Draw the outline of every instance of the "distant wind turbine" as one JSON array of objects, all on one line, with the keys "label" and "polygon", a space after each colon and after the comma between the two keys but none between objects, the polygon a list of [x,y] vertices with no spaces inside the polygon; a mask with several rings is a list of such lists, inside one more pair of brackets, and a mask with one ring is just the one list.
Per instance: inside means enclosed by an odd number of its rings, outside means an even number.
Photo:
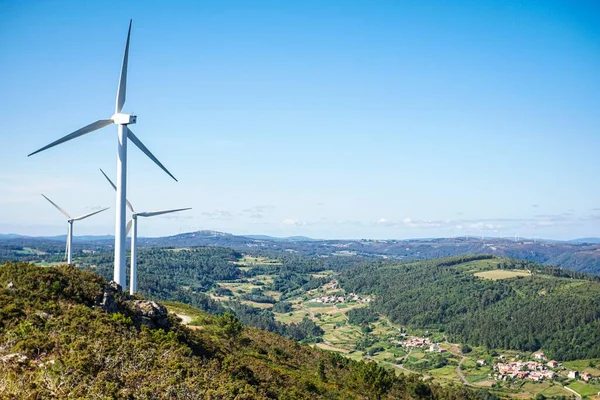
[{"label": "distant wind turbine", "polygon": [[173,179],[177,180],[146,147],[127,126],[131,124],[135,124],[137,119],[136,115],[126,114],[121,112],[126,99],[126,88],[129,46],[132,21],[130,21],[116,98],[115,112],[109,119],[99,120],[57,140],[28,155],[30,156],[60,144],[84,135],[112,124],[116,124],[118,128],[117,186],[116,201],[115,253],[114,258],[114,281],[121,285],[125,285],[125,268],[126,212],[125,208],[126,200],[127,156],[127,139],[129,139],[155,163]]},{"label": "distant wind turbine", "polygon": [[[192,209],[190,208],[185,208],[162,210],[147,212],[135,212],[130,202],[126,200],[127,207],[128,207],[132,214],[132,219],[127,223],[126,234],[133,228],[131,239],[131,257],[130,280],[130,294],[132,295],[137,292],[137,249],[136,245],[137,239],[137,217],[150,217],[164,214],[177,212]],[[101,168],[100,171],[114,189],[117,190],[117,187],[104,172]]]},{"label": "distant wind turbine", "polygon": [[67,239],[66,243],[65,254],[68,264],[72,264],[72,249],[73,227],[73,222],[76,221],[82,220],[89,217],[104,211],[109,208],[106,208],[89,213],[75,218],[71,218],[71,216],[63,209],[43,194],[41,195],[63,214],[67,218],[68,226]]}]

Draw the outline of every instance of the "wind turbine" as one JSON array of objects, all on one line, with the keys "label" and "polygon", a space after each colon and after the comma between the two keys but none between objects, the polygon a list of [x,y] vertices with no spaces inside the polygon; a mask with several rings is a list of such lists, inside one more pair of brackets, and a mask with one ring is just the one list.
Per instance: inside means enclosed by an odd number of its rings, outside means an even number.
[{"label": "wind turbine", "polygon": [[[137,249],[136,245],[137,239],[137,217],[150,217],[164,214],[177,212],[192,209],[190,208],[185,208],[162,210],[147,212],[135,212],[130,202],[126,200],[127,207],[128,207],[132,214],[132,219],[127,223],[126,234],[133,228],[131,239],[131,257],[130,280],[130,294],[132,295],[137,292]],[[117,190],[117,187],[104,172],[101,168],[100,171],[114,189]]]},{"label": "wind turbine", "polygon": [[30,156],[60,144],[84,135],[112,124],[116,124],[118,128],[118,146],[117,167],[115,245],[114,264],[114,281],[121,285],[125,284],[126,270],[125,258],[126,224],[126,212],[125,208],[126,200],[127,156],[127,139],[129,139],[155,163],[173,179],[177,180],[146,147],[127,126],[131,124],[135,124],[137,119],[136,115],[126,114],[121,112],[126,99],[126,88],[129,46],[132,21],[130,21],[117,93],[115,112],[109,119],[99,120],[57,140],[28,155]]},{"label": "wind turbine", "polygon": [[47,197],[43,194],[40,194],[64,215],[67,217],[68,227],[66,246],[65,251],[68,264],[72,264],[72,249],[73,227],[73,222],[76,221],[82,220],[89,217],[104,211],[109,208],[106,208],[89,213],[75,218],[72,218],[68,213]]}]

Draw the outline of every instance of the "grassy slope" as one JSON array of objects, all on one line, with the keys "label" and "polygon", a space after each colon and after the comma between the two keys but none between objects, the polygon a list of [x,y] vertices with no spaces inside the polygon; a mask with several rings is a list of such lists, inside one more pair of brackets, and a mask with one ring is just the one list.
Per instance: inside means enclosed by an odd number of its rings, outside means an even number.
[{"label": "grassy slope", "polygon": [[[0,362],[0,398],[15,399],[60,398],[135,398],[145,399],[166,398],[225,398],[248,399],[273,398],[289,399],[316,398],[400,398],[476,398],[462,388],[442,387],[423,383],[414,377],[397,377],[374,364],[357,363],[334,354],[326,353],[260,330],[245,328],[239,331],[236,321],[225,317],[214,317],[196,310],[194,315],[202,324],[202,329],[193,331],[181,325],[175,317],[170,317],[168,327],[164,329],[149,329],[141,326],[127,305],[127,294],[117,298],[118,312],[109,314],[93,306],[106,283],[97,275],[67,267],[46,268],[23,264],[7,264],[0,267],[0,357],[12,353],[27,356],[23,362]],[[13,282],[15,288],[7,288],[8,282]]]}]

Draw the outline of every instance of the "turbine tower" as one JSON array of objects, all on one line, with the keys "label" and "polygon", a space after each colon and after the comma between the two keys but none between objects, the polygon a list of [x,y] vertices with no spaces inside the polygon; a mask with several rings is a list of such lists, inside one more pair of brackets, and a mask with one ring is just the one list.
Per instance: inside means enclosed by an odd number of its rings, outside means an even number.
[{"label": "turbine tower", "polygon": [[126,88],[129,46],[132,21],[130,21],[116,98],[115,112],[109,119],[99,120],[57,140],[28,155],[30,156],[60,144],[84,135],[112,124],[116,124],[118,128],[117,178],[115,242],[114,267],[114,281],[121,285],[125,285],[126,275],[125,255],[126,225],[126,212],[125,208],[126,200],[127,154],[127,138],[131,141],[155,163],[173,179],[177,180],[146,147],[127,126],[136,123],[137,116],[121,112],[126,99]]},{"label": "turbine tower", "polygon": [[[147,212],[135,212],[130,202],[126,198],[126,204],[132,214],[132,219],[127,223],[126,235],[133,228],[131,239],[131,255],[130,278],[130,295],[134,295],[137,291],[137,217],[150,217],[164,214],[177,212],[192,209],[190,208],[185,208],[162,210]],[[100,171],[114,189],[117,190],[117,187],[104,172],[101,168]]]},{"label": "turbine tower", "polygon": [[68,264],[72,264],[72,250],[73,228],[73,222],[76,221],[82,220],[89,217],[104,211],[109,208],[106,208],[83,215],[75,218],[71,218],[69,214],[55,203],[43,194],[41,195],[63,214],[67,218],[68,226],[67,238],[65,251],[65,255],[67,259]]}]

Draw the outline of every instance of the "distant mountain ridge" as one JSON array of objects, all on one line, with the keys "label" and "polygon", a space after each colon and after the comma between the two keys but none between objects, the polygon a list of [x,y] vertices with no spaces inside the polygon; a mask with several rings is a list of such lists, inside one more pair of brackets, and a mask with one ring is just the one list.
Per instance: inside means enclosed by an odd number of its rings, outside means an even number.
[{"label": "distant mountain ridge", "polygon": [[246,235],[243,237],[259,240],[283,241],[319,241],[319,239],[309,238],[311,237],[299,236],[280,237],[276,237],[265,235]]},{"label": "distant mountain ridge", "polygon": [[[250,235],[244,236],[210,230],[202,230],[163,237],[146,237],[138,238],[139,247],[179,247],[212,246],[227,247],[246,252],[254,251],[275,253],[283,251],[296,252],[306,255],[319,256],[338,255],[395,258],[405,260],[416,260],[468,254],[490,254],[526,260],[583,272],[596,274],[600,273],[600,238],[585,238],[563,241],[522,239],[518,241],[505,238],[487,238],[473,237],[391,240],[347,240],[315,239],[299,236],[280,238],[264,235]],[[32,237],[10,234],[0,236],[0,244],[27,247],[35,247],[37,243],[53,244],[57,246],[64,246],[65,236],[41,237]],[[74,236],[74,243],[81,248],[112,248],[114,237],[109,235],[101,236]]]},{"label": "distant mountain ridge", "polygon": [[589,237],[587,238],[581,238],[569,240],[567,242],[571,243],[588,244],[600,244],[600,238],[594,237]]},{"label": "distant mountain ridge", "polygon": [[[167,236],[151,237],[145,237],[145,239],[152,240],[157,240],[169,238],[219,237],[231,237],[246,238],[256,240],[263,240],[289,242],[294,242],[310,241],[314,242],[323,241],[334,241],[359,242],[364,241],[391,242],[423,242],[445,240],[459,240],[463,238],[467,240],[481,240],[480,236],[470,236],[455,238],[436,237],[424,238],[394,239],[321,239],[304,236],[296,236],[280,237],[268,235],[255,234],[245,235],[237,235],[230,233],[212,230],[200,230]],[[538,238],[534,241],[541,242],[550,242],[584,244],[600,244],[600,237],[586,237],[564,240]],[[54,240],[65,240],[67,235],[39,236],[25,235],[13,233],[0,234],[0,240],[5,239],[16,239],[20,238]],[[115,235],[84,235],[80,236],[74,236],[73,240],[88,241],[113,240]],[[483,237],[483,241],[493,241],[497,240],[514,242],[514,239],[507,237]],[[518,242],[526,242],[535,240],[528,238],[521,238]]]}]

